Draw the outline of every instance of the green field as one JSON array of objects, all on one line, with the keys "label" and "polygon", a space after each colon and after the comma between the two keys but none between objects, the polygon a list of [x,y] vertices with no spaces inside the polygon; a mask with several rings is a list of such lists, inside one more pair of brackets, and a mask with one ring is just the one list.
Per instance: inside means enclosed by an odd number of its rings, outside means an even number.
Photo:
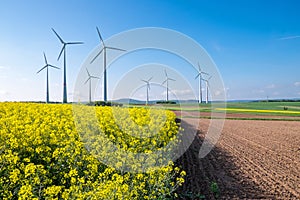
[{"label": "green field", "polygon": [[237,102],[231,103],[232,102],[228,103],[227,102],[227,107],[230,108],[238,108],[245,109],[264,110],[284,110],[284,107],[287,107],[289,111],[300,111],[300,102],[240,102],[242,103]]},{"label": "green field", "polygon": [[231,103],[227,103],[227,107],[226,112],[229,113],[243,113],[255,115],[270,115],[275,116],[273,115],[280,116],[292,116],[296,117],[300,116],[300,102],[241,102],[243,103],[233,102],[235,103],[229,102]]},{"label": "green field", "polygon": [[[233,113],[237,113],[255,115],[260,115],[283,116],[287,116],[300,117],[300,102],[227,102],[226,105],[226,109],[218,109],[224,107],[224,104],[219,103],[209,104],[201,104],[200,106],[196,104],[186,104],[162,105],[158,106],[168,110],[179,111],[178,110],[191,112],[195,111],[206,112],[220,112]],[[141,105],[137,107],[145,107]]]}]

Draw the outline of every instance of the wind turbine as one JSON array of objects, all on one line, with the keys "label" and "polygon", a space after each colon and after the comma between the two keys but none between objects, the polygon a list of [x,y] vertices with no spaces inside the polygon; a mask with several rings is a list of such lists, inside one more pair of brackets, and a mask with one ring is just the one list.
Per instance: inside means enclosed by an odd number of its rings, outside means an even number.
[{"label": "wind turbine", "polygon": [[202,80],[203,80],[202,76],[203,74],[210,75],[207,73],[202,71],[201,67],[200,66],[199,61],[198,63],[198,73],[196,77],[195,78],[195,79],[199,78],[199,103],[202,103]]},{"label": "wind turbine", "polygon": [[166,77],[166,78],[164,82],[162,84],[166,83],[166,101],[169,101],[168,94],[169,90],[168,86],[168,82],[169,80],[176,81],[173,79],[168,77],[168,75],[166,71],[166,69],[164,70]]},{"label": "wind turbine", "polygon": [[99,77],[91,76],[87,68],[86,69],[88,75],[88,79],[85,81],[84,85],[85,84],[89,81],[89,103],[91,103],[91,82],[92,78],[99,79],[101,79]]},{"label": "wind turbine", "polygon": [[103,89],[104,94],[103,97],[104,95],[104,100],[106,103],[107,99],[107,79],[106,62],[106,50],[108,49],[122,51],[127,51],[125,50],[113,47],[106,46],[103,40],[99,30],[98,27],[96,27],[100,41],[101,42],[103,47],[102,48],[98,54],[92,59],[90,63],[93,63],[98,56],[103,52],[104,72],[103,71],[104,77],[104,91]]},{"label": "wind turbine", "polygon": [[142,80],[144,79],[140,80],[146,83],[146,95],[147,93],[146,105],[148,105],[149,99],[149,95],[150,85],[150,81],[153,77],[152,77],[147,80]]},{"label": "wind turbine", "polygon": [[213,77],[211,76],[207,79],[201,79],[206,82],[206,104],[208,104],[208,91],[210,86],[209,85],[209,80]]},{"label": "wind turbine", "polygon": [[67,91],[66,74],[66,46],[68,45],[79,44],[83,44],[83,42],[66,42],[60,37],[56,31],[52,28],[52,30],[58,38],[63,45],[57,60],[59,60],[63,52],[64,52],[64,67],[63,76],[64,74],[63,79],[63,103],[67,103]]},{"label": "wind turbine", "polygon": [[59,69],[59,68],[50,64],[48,64],[46,56],[44,52],[43,53],[45,62],[45,66],[40,69],[37,73],[37,74],[43,70],[46,69],[46,103],[49,103],[49,80],[48,75],[49,77],[48,72],[49,74],[48,69],[50,67],[54,68]]}]

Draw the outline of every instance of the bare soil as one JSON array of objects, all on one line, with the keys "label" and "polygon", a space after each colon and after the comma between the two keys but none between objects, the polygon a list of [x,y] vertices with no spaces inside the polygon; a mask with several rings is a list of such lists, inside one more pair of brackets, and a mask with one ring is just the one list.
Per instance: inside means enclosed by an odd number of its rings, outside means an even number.
[{"label": "bare soil", "polygon": [[[193,130],[198,132],[188,149],[176,162],[177,165],[182,167],[187,173],[184,185],[177,189],[180,199],[300,199],[300,122],[296,121],[270,121],[248,120],[226,120],[221,136],[211,152],[205,157],[201,159],[198,156],[201,145],[209,126],[210,119],[201,119],[199,128],[192,126],[196,119],[188,118],[182,119],[182,126],[186,128],[184,134],[193,134]],[[218,186],[218,191],[212,191],[211,187],[214,181]]]}]

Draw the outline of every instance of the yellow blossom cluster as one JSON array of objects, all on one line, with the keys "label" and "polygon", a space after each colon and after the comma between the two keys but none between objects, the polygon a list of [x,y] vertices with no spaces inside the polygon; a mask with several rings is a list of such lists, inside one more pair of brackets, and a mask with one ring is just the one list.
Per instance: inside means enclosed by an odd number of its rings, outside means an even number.
[{"label": "yellow blossom cluster", "polygon": [[166,199],[174,195],[174,190],[183,183],[185,172],[174,166],[173,162],[167,159],[167,151],[174,147],[179,128],[175,121],[175,115],[171,112],[133,108],[129,109],[120,108],[79,106],[54,104],[18,103],[0,103],[0,199],[143,199]]}]

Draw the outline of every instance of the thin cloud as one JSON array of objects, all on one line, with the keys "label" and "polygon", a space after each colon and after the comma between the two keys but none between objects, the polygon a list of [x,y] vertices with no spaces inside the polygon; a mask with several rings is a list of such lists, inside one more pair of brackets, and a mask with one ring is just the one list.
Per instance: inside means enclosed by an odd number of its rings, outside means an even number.
[{"label": "thin cloud", "polygon": [[0,65],[0,70],[5,70],[6,71],[11,69],[11,67],[7,66]]},{"label": "thin cloud", "polygon": [[291,36],[279,38],[279,40],[288,40],[300,38],[300,35],[295,35],[297,36]]},{"label": "thin cloud", "polygon": [[300,86],[300,82],[296,82],[293,84],[297,87],[299,87]]},{"label": "thin cloud", "polygon": [[141,98],[145,98],[147,96],[144,94],[139,94],[138,97]]},{"label": "thin cloud", "polygon": [[178,96],[181,95],[193,95],[194,94],[192,90],[173,90],[172,92],[176,95]]},{"label": "thin cloud", "polygon": [[[175,97],[180,99],[189,98],[194,98],[195,96],[195,95],[192,90],[170,90],[169,93],[169,97],[173,98],[174,96],[172,95],[175,95]],[[163,91],[160,95],[160,96],[165,97],[166,95],[166,91]]]},{"label": "thin cloud", "polygon": [[20,80],[25,82],[29,81],[29,79],[25,77],[22,77]]},{"label": "thin cloud", "polygon": [[268,89],[274,89],[276,87],[275,84],[272,84],[265,87]]},{"label": "thin cloud", "polygon": [[222,94],[222,91],[218,90],[214,92],[215,96],[218,96]]},{"label": "thin cloud", "polygon": [[266,93],[265,92],[263,89],[259,89],[257,90],[253,90],[252,92],[256,94]]},{"label": "thin cloud", "polygon": [[0,95],[9,95],[9,92],[5,90],[0,90]]}]

